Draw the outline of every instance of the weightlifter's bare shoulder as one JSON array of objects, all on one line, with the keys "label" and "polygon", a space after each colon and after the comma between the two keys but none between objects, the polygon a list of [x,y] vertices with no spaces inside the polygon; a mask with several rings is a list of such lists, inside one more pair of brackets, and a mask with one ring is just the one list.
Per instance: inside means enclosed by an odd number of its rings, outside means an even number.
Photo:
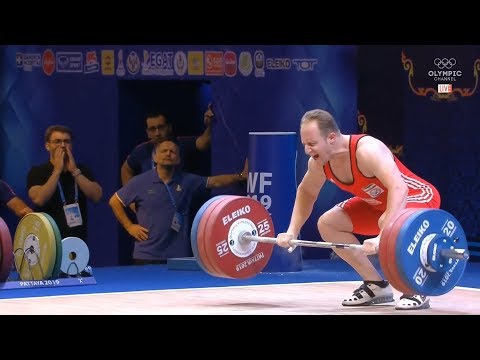
[{"label": "weightlifter's bare shoulder", "polygon": [[395,165],[391,150],[380,140],[371,136],[366,136],[359,140],[356,151],[357,165],[364,175],[369,176],[374,176],[378,169],[382,169],[390,168]]}]

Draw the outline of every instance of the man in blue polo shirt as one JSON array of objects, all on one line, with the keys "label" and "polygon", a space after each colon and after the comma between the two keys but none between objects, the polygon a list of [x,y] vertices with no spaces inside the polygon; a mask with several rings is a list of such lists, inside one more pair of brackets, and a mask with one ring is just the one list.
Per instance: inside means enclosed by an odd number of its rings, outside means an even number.
[{"label": "man in blue polo shirt", "polygon": [[[208,189],[223,187],[246,181],[246,175],[248,171],[246,161],[244,170],[239,174],[229,174],[205,177],[183,171],[177,167],[180,163],[179,146],[172,140],[161,140],[154,145],[154,159],[156,167],[134,177],[111,197],[109,203],[115,216],[128,233],[136,240],[133,252],[133,264],[165,263],[168,258],[191,256],[189,209],[194,196]],[[137,223],[132,222],[125,210],[131,203],[135,203]]]}]

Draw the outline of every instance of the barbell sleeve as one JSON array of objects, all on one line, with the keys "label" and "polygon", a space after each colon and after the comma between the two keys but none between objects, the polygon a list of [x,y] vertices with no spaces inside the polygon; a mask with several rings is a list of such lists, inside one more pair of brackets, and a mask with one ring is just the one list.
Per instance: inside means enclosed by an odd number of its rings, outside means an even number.
[{"label": "barbell sleeve", "polygon": [[440,252],[441,256],[449,258],[454,258],[462,260],[468,260],[470,256],[468,250],[464,249],[442,249]]}]

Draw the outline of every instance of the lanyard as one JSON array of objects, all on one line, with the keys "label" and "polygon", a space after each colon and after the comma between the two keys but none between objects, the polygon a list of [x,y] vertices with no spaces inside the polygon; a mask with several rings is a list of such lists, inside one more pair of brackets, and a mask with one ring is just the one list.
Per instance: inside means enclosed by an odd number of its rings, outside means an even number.
[{"label": "lanyard", "polygon": [[175,210],[177,210],[176,204],[174,199],[173,196],[173,195],[170,190],[168,184],[164,183],[164,185],[165,185],[171,201],[173,206],[174,206]]},{"label": "lanyard", "polygon": [[180,212],[177,208],[173,195],[170,190],[168,184],[164,183],[164,185],[165,185],[171,201],[173,206],[174,206],[175,210],[183,215],[186,215],[186,213]]},{"label": "lanyard", "polygon": [[154,163],[155,148],[152,150],[151,157],[151,164],[153,170],[156,166],[155,161]]},{"label": "lanyard", "polygon": [[[61,183],[60,182],[60,178],[57,184],[57,185],[59,189],[60,194],[63,205],[67,204],[66,203],[66,200],[64,194]],[[75,202],[78,203],[78,186],[76,182],[75,183]]]}]

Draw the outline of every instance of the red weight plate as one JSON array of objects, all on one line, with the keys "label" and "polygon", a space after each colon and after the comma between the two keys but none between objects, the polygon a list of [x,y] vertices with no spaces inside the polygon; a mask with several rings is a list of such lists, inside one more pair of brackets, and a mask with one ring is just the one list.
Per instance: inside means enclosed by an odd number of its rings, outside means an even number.
[{"label": "red weight plate", "polygon": [[212,264],[221,270],[228,277],[238,279],[250,278],[261,272],[268,262],[271,256],[274,244],[257,242],[240,243],[238,235],[245,231],[255,236],[274,237],[274,225],[269,213],[261,203],[249,197],[239,197],[231,199],[225,199],[209,215],[205,228],[205,233],[210,235],[205,240],[206,252]]},{"label": "red weight plate", "polygon": [[399,291],[408,294],[412,293],[412,289],[406,285],[398,271],[396,264],[395,248],[398,235],[405,220],[410,216],[418,210],[410,208],[411,209],[404,209],[398,218],[390,224],[389,231],[384,235],[389,237],[385,237],[383,250],[384,254],[384,264],[380,264],[387,267],[389,274],[389,280],[393,287]]},{"label": "red weight plate", "polygon": [[390,266],[388,258],[388,250],[389,244],[388,246],[390,236],[392,231],[394,222],[393,222],[388,226],[386,226],[382,232],[379,248],[379,258],[380,264],[386,278],[392,285],[392,286],[398,290],[396,280],[390,269]]},{"label": "red weight plate", "polygon": [[383,230],[382,232],[380,241],[379,245],[378,258],[379,256],[380,265],[386,279],[390,282],[391,282],[392,275],[390,269],[389,262],[388,264],[387,256],[388,250],[387,250],[389,238],[391,231],[393,227],[391,226],[386,226]]},{"label": "red weight plate", "polygon": [[201,262],[205,267],[208,273],[213,276],[224,277],[224,275],[210,262],[208,257],[205,251],[205,243],[206,239],[205,230],[205,225],[211,213],[214,209],[220,202],[226,198],[232,197],[232,195],[226,195],[211,202],[204,211],[200,220],[198,224],[196,244],[199,258],[200,257]]},{"label": "red weight plate", "polygon": [[212,272],[212,275],[220,277],[228,277],[223,271],[217,264],[212,262],[211,256],[206,250],[207,244],[210,240],[211,235],[210,232],[206,231],[206,226],[209,221],[210,217],[212,213],[217,207],[221,205],[223,201],[239,197],[234,195],[229,195],[221,198],[213,202],[209,205],[201,219],[199,225],[198,234],[199,234],[197,242],[200,256],[207,262]]},{"label": "red weight plate", "polygon": [[388,265],[391,278],[389,279],[393,287],[399,291],[405,294],[413,294],[415,293],[405,282],[397,267],[396,246],[398,235],[403,226],[405,222],[408,218],[420,209],[414,208],[408,208],[403,210],[402,210],[401,214],[392,222],[391,227],[391,231],[386,243],[386,261]]},{"label": "red weight plate", "polygon": [[204,229],[208,214],[212,211],[211,206],[222,199],[222,197],[211,202],[208,206],[204,211],[200,220],[198,224],[197,231],[197,237],[196,241],[198,257],[200,258],[200,261],[204,266],[208,274],[215,276],[219,276],[209,261],[207,256],[205,252],[204,239]]},{"label": "red weight plate", "polygon": [[7,225],[4,220],[0,216],[0,282],[4,282],[7,280],[10,273],[12,269],[13,262],[13,258],[12,239]]},{"label": "red weight plate", "polygon": [[398,242],[403,239],[399,239],[399,234],[401,230],[405,227],[405,222],[412,216],[422,209],[414,208],[409,208],[403,210],[400,216],[394,221],[391,233],[387,242],[387,262],[388,262],[391,275],[394,280],[394,287],[398,290],[405,294],[415,294],[415,292],[408,284],[408,283],[400,271],[399,272],[398,263],[399,259],[397,255],[397,250],[396,250]]},{"label": "red weight plate", "polygon": [[[394,221],[387,226],[383,230],[381,237],[379,248],[379,258],[381,267],[387,279],[390,283],[395,282],[395,279],[392,280],[393,277],[388,258],[388,244],[391,232],[394,227]],[[393,283],[392,286],[396,288]]]}]

